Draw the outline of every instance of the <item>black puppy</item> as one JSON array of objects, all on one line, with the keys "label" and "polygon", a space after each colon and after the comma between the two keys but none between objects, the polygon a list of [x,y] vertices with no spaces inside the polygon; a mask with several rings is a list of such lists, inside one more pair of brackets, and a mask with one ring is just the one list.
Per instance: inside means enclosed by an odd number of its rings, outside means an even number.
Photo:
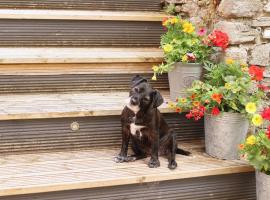
[{"label": "black puppy", "polygon": [[[189,155],[189,152],[177,148],[176,136],[174,130],[169,128],[165,120],[157,108],[161,105],[164,101],[159,91],[152,88],[146,80],[140,76],[137,76],[132,79],[132,82],[128,105],[124,109],[121,116],[122,130],[122,145],[120,153],[115,159],[116,162],[127,162],[145,158],[148,154],[152,156],[148,164],[149,168],[155,168],[161,166],[158,157],[160,155],[167,155],[169,163],[168,167],[174,170],[177,166],[175,159],[175,153],[186,155]],[[127,156],[128,148],[130,138],[132,141],[132,149],[135,155],[131,156]]]}]

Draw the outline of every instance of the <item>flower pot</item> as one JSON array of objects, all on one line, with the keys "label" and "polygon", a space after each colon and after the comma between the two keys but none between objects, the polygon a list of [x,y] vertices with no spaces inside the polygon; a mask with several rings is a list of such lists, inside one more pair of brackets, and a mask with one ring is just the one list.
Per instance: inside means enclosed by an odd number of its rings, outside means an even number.
[{"label": "flower pot", "polygon": [[168,73],[169,77],[170,93],[170,97],[173,101],[180,96],[182,97],[186,97],[187,96],[186,89],[189,88],[194,80],[198,80],[201,78],[202,70],[203,70],[201,64],[193,63],[188,63],[186,64],[178,62],[179,63],[175,63],[173,70]]},{"label": "flower pot", "polygon": [[265,174],[258,171],[256,173],[256,180],[257,196],[257,200],[269,200],[270,198],[270,176]]},{"label": "flower pot", "polygon": [[238,113],[223,113],[215,117],[214,115],[206,114],[204,119],[205,121],[205,141],[206,153],[213,157],[221,159],[225,159],[230,160],[239,159],[238,146],[246,137],[249,128],[249,124],[248,120]]}]

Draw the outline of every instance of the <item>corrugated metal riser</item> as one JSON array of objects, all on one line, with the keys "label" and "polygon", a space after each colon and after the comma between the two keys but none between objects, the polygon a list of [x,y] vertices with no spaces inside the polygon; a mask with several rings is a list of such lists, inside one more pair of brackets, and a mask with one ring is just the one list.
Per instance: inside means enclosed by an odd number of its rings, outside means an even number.
[{"label": "corrugated metal riser", "polygon": [[61,20],[4,20],[3,18],[0,22],[0,40],[1,46],[92,46],[90,47],[97,46],[138,46],[155,47],[159,46],[161,34],[164,32],[160,22],[147,22],[125,21],[93,21]]},{"label": "corrugated metal riser", "polygon": [[131,11],[160,11],[161,7],[160,4],[160,0],[117,0],[119,1],[111,0],[41,0],[43,1],[37,0],[1,0],[0,4],[0,8],[17,8],[40,9],[69,9],[92,10],[113,10],[126,11],[124,10]]},{"label": "corrugated metal riser", "polygon": [[[130,81],[134,74],[72,74],[68,75],[0,75],[0,94],[8,93],[12,93],[47,92],[56,92],[89,91],[97,92],[102,91],[110,91],[114,90],[121,91],[128,91],[130,87],[129,85]],[[154,88],[161,90],[169,90],[168,79],[167,74],[162,75],[161,77],[160,75],[157,81],[150,81]],[[151,79],[152,74],[141,74],[149,80]]]},{"label": "corrugated metal riser", "polygon": [[254,173],[242,173],[240,174],[226,175],[197,178],[168,181],[154,183],[119,186],[115,187],[91,189],[68,191],[49,193],[16,196],[12,197],[2,197],[0,200],[141,200],[139,199],[148,200],[160,199],[169,200],[256,200],[255,178]]},{"label": "corrugated metal riser", "polygon": [[[119,147],[121,142],[121,129],[119,116],[107,116],[103,117],[94,117],[72,118],[48,119],[24,120],[0,121],[0,153],[29,152],[71,149],[109,147]],[[202,139],[204,135],[203,126],[203,122],[201,121],[197,122],[185,119],[184,115],[172,114],[164,114],[171,127],[174,127],[178,135],[178,141],[186,141]],[[72,122],[78,122],[80,126],[80,131],[72,131],[70,127]]]}]

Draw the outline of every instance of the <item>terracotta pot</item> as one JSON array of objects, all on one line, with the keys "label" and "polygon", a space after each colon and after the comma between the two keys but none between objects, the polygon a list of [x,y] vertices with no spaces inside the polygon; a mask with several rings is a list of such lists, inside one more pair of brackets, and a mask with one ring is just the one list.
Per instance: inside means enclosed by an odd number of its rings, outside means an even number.
[{"label": "terracotta pot", "polygon": [[223,113],[215,117],[214,115],[206,114],[204,119],[205,121],[205,141],[206,153],[213,157],[221,159],[225,159],[230,160],[239,159],[238,146],[246,137],[248,132],[249,127],[249,123],[247,119],[238,113]]},{"label": "terracotta pot", "polygon": [[175,64],[173,70],[168,73],[169,77],[170,93],[170,97],[173,101],[180,96],[182,97],[186,97],[187,96],[186,89],[189,88],[194,80],[198,80],[200,79],[202,74],[202,69],[203,71],[201,64],[193,63],[187,63],[185,64],[180,62]]}]

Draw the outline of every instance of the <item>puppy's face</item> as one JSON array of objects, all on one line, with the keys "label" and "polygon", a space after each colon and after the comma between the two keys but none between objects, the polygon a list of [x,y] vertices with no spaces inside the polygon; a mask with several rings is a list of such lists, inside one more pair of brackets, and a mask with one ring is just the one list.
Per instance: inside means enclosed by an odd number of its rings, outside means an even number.
[{"label": "puppy's face", "polygon": [[132,79],[132,84],[130,92],[129,99],[128,107],[136,113],[140,110],[146,110],[150,108],[156,108],[160,106],[163,102],[163,99],[159,91],[153,89],[147,81],[147,80],[139,76],[137,76]]}]

